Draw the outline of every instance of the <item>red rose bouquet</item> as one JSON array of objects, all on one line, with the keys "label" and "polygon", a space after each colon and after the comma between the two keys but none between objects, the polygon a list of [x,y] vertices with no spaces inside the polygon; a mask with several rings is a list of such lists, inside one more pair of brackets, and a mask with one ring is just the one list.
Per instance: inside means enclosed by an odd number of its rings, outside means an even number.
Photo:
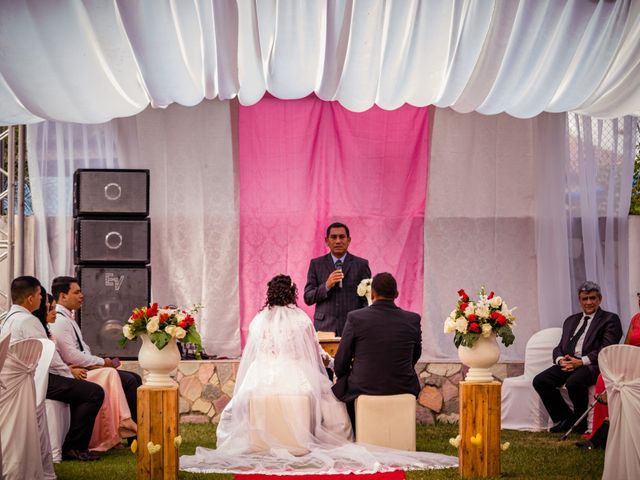
[{"label": "red rose bouquet", "polygon": [[458,299],[456,307],[445,320],[444,327],[444,333],[455,333],[454,342],[456,347],[462,346],[471,347],[481,336],[488,337],[494,334],[502,339],[502,343],[506,346],[511,345],[515,339],[512,329],[515,324],[516,317],[512,313],[515,308],[510,309],[500,296],[495,295],[493,291],[486,294],[483,286],[479,293],[477,302],[472,301],[463,289],[458,291]]}]

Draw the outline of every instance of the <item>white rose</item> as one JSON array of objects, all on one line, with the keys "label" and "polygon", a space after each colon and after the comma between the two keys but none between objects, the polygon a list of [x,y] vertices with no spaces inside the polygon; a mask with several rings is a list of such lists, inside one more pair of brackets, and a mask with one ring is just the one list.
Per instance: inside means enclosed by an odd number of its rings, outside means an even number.
[{"label": "white rose", "polygon": [[186,335],[186,331],[182,328],[178,326],[176,326],[175,331],[175,337],[178,339],[183,339]]},{"label": "white rose", "polygon": [[489,337],[492,332],[492,326],[489,324],[483,324],[482,327],[482,336],[485,337]]},{"label": "white rose", "polygon": [[500,296],[494,296],[493,298],[489,300],[489,303],[491,307],[496,309],[500,308],[501,304],[502,304],[502,300]]},{"label": "white rose", "polygon": [[464,309],[464,314],[468,316],[469,315],[474,313],[475,311],[475,304],[471,303],[469,303],[469,304],[465,310]]},{"label": "white rose", "polygon": [[453,309],[449,315],[449,318],[451,318],[455,320],[455,319],[457,316],[457,309]]},{"label": "white rose", "polygon": [[490,312],[489,308],[485,305],[482,305],[475,309],[475,314],[480,318],[485,319],[489,318]]},{"label": "white rose", "polygon": [[149,320],[146,327],[148,333],[153,333],[157,331],[159,327],[159,320],[158,316],[155,316],[150,319]]},{"label": "white rose", "polygon": [[458,317],[455,322],[456,326],[456,330],[462,333],[466,333],[467,332],[467,328],[468,322],[464,317]]},{"label": "white rose", "polygon": [[132,333],[130,327],[129,329],[129,325],[124,325],[122,329],[123,330],[123,334],[127,339],[132,340],[135,338],[134,334]]},{"label": "white rose", "polygon": [[449,317],[449,318],[446,319],[444,326],[444,333],[452,333],[456,331],[456,321]]},{"label": "white rose", "polygon": [[176,331],[175,331],[177,327],[174,325],[167,325],[169,326],[165,327],[165,332],[171,336],[171,337],[175,337],[176,335]]},{"label": "white rose", "polygon": [[357,292],[358,296],[362,296],[361,297],[366,295],[369,289],[369,280],[365,279],[360,282],[357,288]]}]

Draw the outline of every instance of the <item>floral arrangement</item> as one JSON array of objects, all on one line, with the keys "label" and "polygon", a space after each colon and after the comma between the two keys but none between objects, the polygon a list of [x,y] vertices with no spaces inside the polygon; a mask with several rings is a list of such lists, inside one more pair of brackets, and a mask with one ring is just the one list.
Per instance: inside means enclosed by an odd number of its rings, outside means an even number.
[{"label": "floral arrangement", "polygon": [[358,296],[362,297],[366,297],[369,305],[371,305],[371,288],[372,278],[368,278],[361,280],[357,288],[357,292]]},{"label": "floral arrangement", "polygon": [[515,308],[510,310],[504,301],[492,291],[488,294],[485,293],[484,286],[480,291],[476,302],[471,301],[463,289],[458,291],[458,299],[456,307],[445,320],[444,327],[444,333],[455,333],[454,342],[456,347],[463,346],[472,347],[480,337],[488,337],[492,334],[502,338],[502,343],[506,346],[511,345],[515,339],[512,329],[515,324],[516,317],[511,313]]},{"label": "floral arrangement", "polygon": [[153,344],[160,350],[164,348],[172,338],[184,343],[193,343],[196,347],[196,356],[202,351],[201,338],[195,326],[195,320],[193,316],[204,307],[199,304],[194,305],[189,311],[173,307],[159,308],[157,302],[149,306],[135,309],[123,328],[123,333],[119,343],[123,348],[130,341],[135,341],[140,335],[148,335]]}]

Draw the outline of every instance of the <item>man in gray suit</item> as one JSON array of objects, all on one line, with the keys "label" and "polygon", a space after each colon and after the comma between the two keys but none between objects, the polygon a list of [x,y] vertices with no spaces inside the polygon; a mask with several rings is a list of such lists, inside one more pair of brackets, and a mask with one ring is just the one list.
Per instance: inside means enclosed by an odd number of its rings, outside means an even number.
[{"label": "man in gray suit", "polygon": [[314,324],[317,331],[333,331],[337,336],[341,336],[346,320],[347,314],[351,311],[366,306],[366,298],[357,296],[357,288],[362,279],[371,278],[371,271],[367,260],[348,253],[348,248],[351,240],[348,227],[341,223],[332,223],[327,229],[325,241],[330,250],[329,254],[312,259],[308,270],[307,281],[304,290],[304,300],[307,305],[316,305],[314,316]]},{"label": "man in gray suit", "polygon": [[394,301],[398,295],[397,284],[391,273],[379,273],[373,278],[371,287],[372,305],[349,313],[335,359],[334,368],[338,380],[333,387],[333,392],[338,399],[346,403],[348,413],[355,429],[354,401],[360,395],[391,395],[407,393],[417,396],[420,390],[419,380],[414,368],[421,354],[421,322],[420,315],[399,308]]}]

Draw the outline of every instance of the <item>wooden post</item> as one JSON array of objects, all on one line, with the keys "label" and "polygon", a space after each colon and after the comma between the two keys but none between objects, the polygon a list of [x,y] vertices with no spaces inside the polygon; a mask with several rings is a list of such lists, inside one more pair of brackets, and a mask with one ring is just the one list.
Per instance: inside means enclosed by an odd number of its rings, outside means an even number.
[{"label": "wooden post", "polygon": [[[138,441],[137,458],[137,480],[177,480],[178,468],[178,449],[175,445],[175,437],[179,435],[178,426],[178,387],[160,387],[140,386],[137,391],[138,419],[138,428],[137,437]],[[148,446],[149,441],[161,447],[157,453],[150,453]]]},{"label": "wooden post", "polygon": [[496,381],[488,383],[473,383],[464,381],[460,384],[460,431],[461,439],[459,447],[459,468],[461,477],[500,477],[500,451],[501,407],[501,383]]}]

